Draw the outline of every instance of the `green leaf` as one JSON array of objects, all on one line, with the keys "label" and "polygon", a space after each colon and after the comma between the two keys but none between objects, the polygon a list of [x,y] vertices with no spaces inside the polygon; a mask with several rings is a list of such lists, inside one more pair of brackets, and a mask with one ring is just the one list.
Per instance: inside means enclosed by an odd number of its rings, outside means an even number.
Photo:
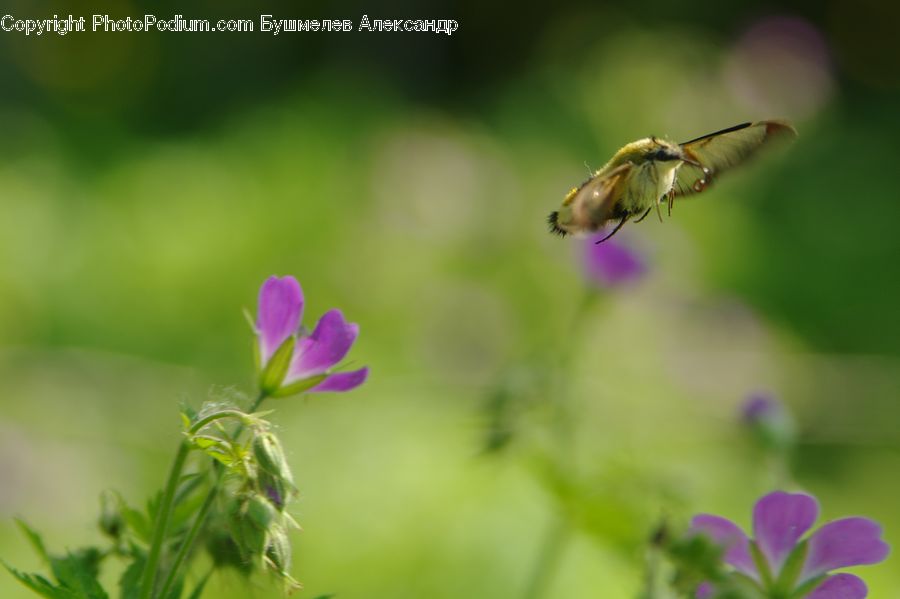
[{"label": "green leaf", "polygon": [[260,387],[263,393],[271,394],[279,389],[287,373],[294,350],[296,339],[292,336],[285,340],[270,358],[263,370],[260,377]]},{"label": "green leaf", "polygon": [[231,445],[230,444],[217,437],[206,435],[198,435],[190,436],[190,440],[198,449],[205,450],[211,447],[220,446],[227,448]]},{"label": "green leaf", "polygon": [[108,595],[97,580],[102,553],[95,548],[86,548],[73,553],[67,553],[65,557],[51,559],[51,568],[55,577],[60,585],[75,592],[76,596],[85,599],[107,599]]},{"label": "green leaf", "polygon": [[186,498],[204,482],[208,472],[203,471],[186,474],[181,477],[179,484],[180,486],[177,492],[175,500],[176,504],[183,502]]},{"label": "green leaf", "polygon": [[119,579],[120,599],[139,599],[140,593],[140,584],[143,571],[146,561],[146,557],[141,554],[134,556],[134,561],[126,568]]},{"label": "green leaf", "polygon": [[39,595],[51,599],[79,599],[77,595],[66,589],[55,585],[45,578],[37,574],[30,574],[24,573],[15,569],[3,562],[4,567],[20,582],[25,586]]},{"label": "green leaf", "polygon": [[192,423],[196,421],[197,417],[197,411],[185,401],[182,401],[180,406],[181,408],[181,415],[186,418]]},{"label": "green leaf", "polygon": [[42,539],[40,535],[26,524],[23,520],[17,518],[15,521],[19,528],[26,537],[32,546],[34,550],[41,558],[44,562],[49,563],[50,559],[49,555],[45,547]]},{"label": "green leaf", "polygon": [[50,556],[39,534],[21,520],[16,520],[17,524],[42,559],[49,565],[58,584],[56,585],[39,575],[22,573],[4,564],[17,579],[29,588],[46,597],[88,599],[107,599],[108,596],[97,580],[103,555],[97,548],[89,547],[70,552],[62,557]]},{"label": "green leaf", "polygon": [[145,543],[149,543],[152,535],[152,529],[149,518],[143,513],[129,506],[123,501],[121,501],[120,508],[121,514],[127,526],[137,539]]}]

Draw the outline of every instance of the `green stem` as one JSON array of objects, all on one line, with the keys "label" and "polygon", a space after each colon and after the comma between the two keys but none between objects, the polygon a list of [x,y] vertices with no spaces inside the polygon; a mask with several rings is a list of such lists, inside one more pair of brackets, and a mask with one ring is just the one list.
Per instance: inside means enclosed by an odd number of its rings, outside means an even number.
[{"label": "green stem", "polygon": [[191,548],[217,496],[218,486],[218,479],[212,491],[208,494],[197,515],[191,528],[182,543],[171,567],[159,596],[163,599],[167,597],[176,579],[180,567]]},{"label": "green stem", "polygon": [[[165,599],[176,579],[180,568],[185,558],[192,548],[195,541],[207,518],[220,489],[224,472],[223,468],[215,468],[216,478],[205,499],[187,535],[181,545],[164,583],[160,597]],[[227,417],[241,417],[245,413],[235,410],[229,410],[214,414],[197,422],[190,430],[192,435],[214,420]],[[262,402],[266,397],[266,393],[260,393],[249,410],[250,414],[256,412]],[[243,431],[243,421],[235,431],[235,438]],[[143,595],[140,599],[146,599]]]},{"label": "green stem", "polygon": [[576,308],[565,343],[557,352],[552,366],[551,387],[552,402],[551,407],[551,429],[555,442],[556,462],[562,472],[569,476],[575,476],[577,468],[578,420],[574,412],[575,408],[571,391],[572,372],[578,351],[581,351],[586,329],[585,323],[592,311],[602,298],[594,289],[588,289]]},{"label": "green stem", "polygon": [[561,520],[553,523],[547,531],[541,545],[539,554],[528,585],[525,590],[524,599],[539,599],[545,595],[560,565],[564,551],[567,546],[571,531],[568,521]]},{"label": "green stem", "polygon": [[[570,393],[570,372],[573,366],[576,350],[579,350],[585,330],[584,322],[600,299],[599,293],[592,289],[588,289],[576,308],[566,344],[558,351],[554,365],[553,386],[553,425],[556,438],[557,463],[568,476],[575,477],[576,463],[575,457],[576,449],[576,425]],[[538,599],[545,594],[562,560],[563,554],[572,532],[570,522],[563,516],[561,520],[552,524],[545,534],[537,561],[533,570],[531,580],[526,588],[525,599]]]},{"label": "green stem", "polygon": [[[191,427],[188,432],[191,436],[195,434],[213,421],[226,418],[236,418],[242,420],[246,417],[245,413],[238,410],[224,410],[215,413],[200,420]],[[240,432],[241,428],[237,430]]]},{"label": "green stem", "polygon": [[660,554],[658,547],[652,546],[647,551],[646,557],[645,588],[645,592],[641,599],[657,599],[659,586]]},{"label": "green stem", "polygon": [[162,501],[157,512],[152,542],[146,565],[142,574],[140,599],[148,599],[153,596],[154,585],[161,552],[173,506],[173,501],[184,464],[190,448],[188,441],[184,439],[180,445],[171,469]]},{"label": "green stem", "polygon": [[266,392],[261,392],[256,399],[250,408],[249,413],[251,414],[257,411],[262,402],[267,396]]}]

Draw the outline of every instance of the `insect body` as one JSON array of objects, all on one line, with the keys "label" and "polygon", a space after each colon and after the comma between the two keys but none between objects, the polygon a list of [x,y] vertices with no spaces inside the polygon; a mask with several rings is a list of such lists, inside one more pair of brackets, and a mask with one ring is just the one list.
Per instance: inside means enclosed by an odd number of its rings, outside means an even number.
[{"label": "insect body", "polygon": [[571,190],[564,199],[560,209],[551,213],[548,220],[551,231],[561,235],[599,231],[610,222],[617,222],[612,232],[598,243],[612,236],[629,220],[636,217],[638,223],[655,207],[661,220],[660,206],[665,199],[670,215],[675,198],[702,192],[719,173],[745,161],[761,147],[775,138],[796,136],[795,130],[787,123],[780,121],[760,121],[735,126],[679,144],[652,137],[633,142],[620,149],[611,160],[580,186]]}]

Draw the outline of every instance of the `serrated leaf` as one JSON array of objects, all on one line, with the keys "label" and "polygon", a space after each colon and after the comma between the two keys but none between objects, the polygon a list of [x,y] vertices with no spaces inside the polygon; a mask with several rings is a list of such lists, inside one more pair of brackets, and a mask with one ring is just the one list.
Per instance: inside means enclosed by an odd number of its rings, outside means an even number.
[{"label": "serrated leaf", "polygon": [[49,599],[80,599],[71,591],[54,584],[39,574],[30,574],[22,572],[14,568],[3,562],[4,567],[21,583],[28,588],[38,594]]},{"label": "serrated leaf", "polygon": [[80,599],[107,599],[108,595],[97,580],[101,555],[99,551],[94,548],[88,548],[75,553],[69,553],[63,558],[51,558],[51,568],[55,577],[62,587],[72,590]]}]

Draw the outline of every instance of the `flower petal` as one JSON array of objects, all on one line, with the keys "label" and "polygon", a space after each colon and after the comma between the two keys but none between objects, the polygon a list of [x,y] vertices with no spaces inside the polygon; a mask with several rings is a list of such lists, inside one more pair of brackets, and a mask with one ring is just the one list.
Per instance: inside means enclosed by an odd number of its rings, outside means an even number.
[{"label": "flower petal", "polygon": [[773,577],[777,578],[784,561],[794,548],[798,541],[813,525],[818,515],[818,503],[812,496],[800,493],[794,494],[779,491],[771,493],[761,498],[754,507],[753,522],[754,536],[760,550],[768,561]]},{"label": "flower petal", "polygon": [[864,599],[867,595],[868,590],[864,582],[859,578],[850,574],[838,574],[828,578],[805,598],[807,599]]},{"label": "flower petal", "polygon": [[286,383],[317,375],[322,374],[342,360],[353,344],[359,332],[358,324],[346,322],[340,310],[333,309],[322,316],[312,334],[299,340],[286,379]]},{"label": "flower petal", "polygon": [[355,371],[335,373],[330,375],[318,385],[309,390],[309,392],[341,392],[348,391],[364,383],[367,378],[369,369],[366,367]]},{"label": "flower petal", "polygon": [[749,550],[749,540],[743,531],[735,524],[728,519],[713,515],[701,514],[693,518],[691,524],[691,531],[706,534],[712,541],[725,549],[724,560],[739,571],[755,579],[760,580]]},{"label": "flower petal", "polygon": [[818,529],[809,539],[807,557],[801,577],[805,580],[828,572],[834,569],[857,565],[873,564],[882,561],[889,554],[889,546],[880,538],[881,526],[870,519],[859,517],[851,517],[831,522]]},{"label": "flower petal", "polygon": [[271,276],[264,283],[259,292],[257,321],[256,326],[259,338],[261,362],[264,366],[272,355],[290,335],[295,333],[299,325],[302,314],[304,301],[302,290],[297,280],[291,276],[279,277]]}]

